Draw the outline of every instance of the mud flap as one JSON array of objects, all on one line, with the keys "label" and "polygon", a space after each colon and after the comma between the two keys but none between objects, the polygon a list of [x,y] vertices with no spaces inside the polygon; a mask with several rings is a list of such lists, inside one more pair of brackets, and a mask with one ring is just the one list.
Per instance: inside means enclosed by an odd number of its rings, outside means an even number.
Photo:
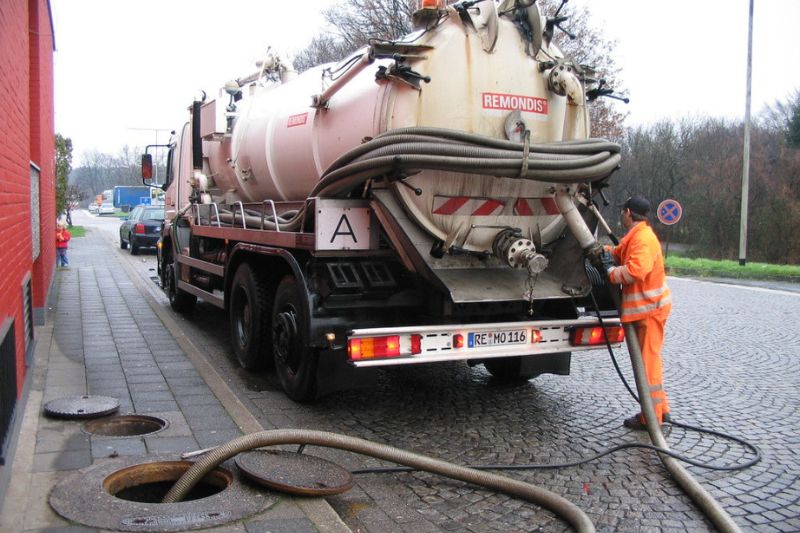
[{"label": "mud flap", "polygon": [[334,350],[328,348],[320,350],[317,372],[317,399],[339,391],[370,388],[377,386],[378,368],[356,368],[347,361],[346,353],[344,349]]}]

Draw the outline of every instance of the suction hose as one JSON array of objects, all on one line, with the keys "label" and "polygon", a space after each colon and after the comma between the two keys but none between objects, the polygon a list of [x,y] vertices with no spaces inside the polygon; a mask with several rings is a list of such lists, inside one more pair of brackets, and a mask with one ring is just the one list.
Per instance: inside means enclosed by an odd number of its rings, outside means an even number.
[{"label": "suction hose", "polygon": [[[740,529],[722,507],[691,475],[674,457],[658,454],[665,467],[684,491],[708,517],[718,530],[724,533],[733,532],[740,532]],[[648,433],[654,445],[662,448],[670,449],[660,429],[650,395],[646,372],[635,329],[631,323],[623,324],[625,332],[626,343],[631,357],[632,366],[640,403],[645,420]],[[621,300],[618,288],[612,287],[611,292],[616,305],[620,307]]]},{"label": "suction hose", "polygon": [[527,483],[491,473],[476,470],[393,447],[335,433],[300,429],[283,429],[257,432],[237,438],[215,449],[194,464],[175,484],[163,499],[163,503],[173,503],[181,501],[192,488],[206,475],[224,461],[242,452],[265,446],[292,444],[313,445],[345,450],[393,462],[505,493],[528,501],[551,511],[565,520],[578,532],[594,532],[595,528],[588,516],[573,503],[554,493]]}]

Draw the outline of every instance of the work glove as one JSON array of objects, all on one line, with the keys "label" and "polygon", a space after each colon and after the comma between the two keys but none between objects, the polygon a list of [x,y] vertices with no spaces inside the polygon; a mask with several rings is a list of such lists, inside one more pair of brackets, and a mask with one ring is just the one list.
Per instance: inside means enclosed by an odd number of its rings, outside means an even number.
[{"label": "work glove", "polygon": [[613,257],[607,249],[598,247],[597,249],[592,251],[589,255],[589,259],[592,265],[600,272],[607,275],[610,270],[615,266],[614,263]]},{"label": "work glove", "polygon": [[615,265],[613,257],[611,253],[608,250],[604,249],[599,256],[599,261],[601,266],[600,271],[608,275],[611,270]]}]

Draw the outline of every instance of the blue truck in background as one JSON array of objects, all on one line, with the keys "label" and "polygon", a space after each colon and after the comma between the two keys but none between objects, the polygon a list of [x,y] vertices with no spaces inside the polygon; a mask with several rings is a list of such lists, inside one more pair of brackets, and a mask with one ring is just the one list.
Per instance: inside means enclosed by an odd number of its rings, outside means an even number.
[{"label": "blue truck in background", "polygon": [[151,205],[151,188],[147,186],[115,186],[113,192],[113,206],[119,208],[125,212],[141,204],[147,205]]}]

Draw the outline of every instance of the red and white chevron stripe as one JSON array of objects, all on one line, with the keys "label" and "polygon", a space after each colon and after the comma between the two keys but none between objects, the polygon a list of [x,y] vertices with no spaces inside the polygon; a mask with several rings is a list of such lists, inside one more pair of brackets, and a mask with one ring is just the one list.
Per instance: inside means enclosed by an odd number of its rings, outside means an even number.
[{"label": "red and white chevron stripe", "polygon": [[434,196],[433,214],[444,215],[490,216],[499,214],[505,205],[504,202],[498,199],[482,198],[460,197],[452,197]]},{"label": "red and white chevron stripe", "polygon": [[438,215],[461,216],[495,216],[503,214],[511,215],[512,213],[502,213],[507,206],[513,206],[513,216],[551,216],[560,214],[553,197],[535,198],[480,198],[461,196],[457,197],[435,196],[433,204],[433,214]]}]

